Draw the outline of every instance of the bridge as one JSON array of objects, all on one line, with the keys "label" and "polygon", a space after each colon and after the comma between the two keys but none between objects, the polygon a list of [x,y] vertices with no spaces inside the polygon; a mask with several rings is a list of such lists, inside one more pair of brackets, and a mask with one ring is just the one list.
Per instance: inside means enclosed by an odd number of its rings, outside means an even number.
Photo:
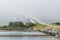
[{"label": "bridge", "polygon": [[25,16],[29,21],[33,23],[37,23],[46,25],[50,25],[42,21],[37,19],[38,18],[34,18],[33,16]]},{"label": "bridge", "polygon": [[[42,32],[53,36],[58,37],[59,37],[60,34],[57,29],[53,28],[45,28],[45,30],[44,28]],[[49,26],[53,26],[51,25],[46,23],[33,17],[32,16],[28,16],[26,17],[30,22],[35,23],[37,23]]]}]

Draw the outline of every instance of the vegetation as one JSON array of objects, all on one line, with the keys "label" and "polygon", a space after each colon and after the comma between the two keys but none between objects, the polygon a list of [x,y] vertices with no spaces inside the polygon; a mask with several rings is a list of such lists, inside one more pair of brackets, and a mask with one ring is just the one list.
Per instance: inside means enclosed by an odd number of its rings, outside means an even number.
[{"label": "vegetation", "polygon": [[60,30],[60,22],[56,22],[58,23],[53,23],[57,25],[45,25],[41,24],[37,25],[34,27],[33,26],[33,30],[37,30],[40,31],[45,28],[54,28],[58,30],[59,32]]},{"label": "vegetation", "polygon": [[49,27],[47,25],[39,24],[37,25],[34,27],[33,26],[33,30],[37,30],[40,31],[44,28]]},{"label": "vegetation", "polygon": [[36,26],[36,24],[29,22],[25,23],[25,24],[21,21],[17,21],[15,22],[9,22],[8,26],[4,25],[5,26],[1,27],[0,28],[29,28],[35,26]]},{"label": "vegetation", "polygon": [[55,22],[57,23],[53,23],[51,24],[60,25],[60,22]]},{"label": "vegetation", "polygon": [[60,25],[60,23],[53,23],[58,25],[45,25],[37,23],[34,23],[28,22],[24,24],[22,21],[17,21],[15,22],[9,22],[8,26],[4,25],[5,26],[1,27],[0,28],[20,28],[27,29],[31,28],[32,30],[36,30],[40,31],[45,28],[55,28],[59,30],[60,32],[60,26],[56,26],[59,25]]},{"label": "vegetation", "polygon": [[30,23],[32,22],[27,22],[25,25],[25,27],[29,27],[28,28],[36,26],[38,24]]},{"label": "vegetation", "polygon": [[14,28],[25,27],[24,23],[22,22],[10,22],[8,26],[12,28]]},{"label": "vegetation", "polygon": [[28,22],[24,24],[22,21],[18,21],[14,22],[9,22],[8,26],[4,25],[5,26],[1,27],[0,28],[20,28],[27,29],[32,28],[32,30],[42,30],[40,29],[44,28],[48,26],[37,23]]}]

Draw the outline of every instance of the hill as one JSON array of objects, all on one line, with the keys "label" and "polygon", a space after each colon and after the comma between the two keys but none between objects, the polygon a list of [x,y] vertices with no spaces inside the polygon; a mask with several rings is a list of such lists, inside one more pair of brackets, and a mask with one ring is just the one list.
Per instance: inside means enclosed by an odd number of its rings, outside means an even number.
[{"label": "hill", "polygon": [[34,25],[33,30],[37,30],[40,31],[44,29],[45,28],[54,28],[58,30],[59,32],[60,30],[60,26],[56,25],[46,25],[40,24],[35,26]]}]

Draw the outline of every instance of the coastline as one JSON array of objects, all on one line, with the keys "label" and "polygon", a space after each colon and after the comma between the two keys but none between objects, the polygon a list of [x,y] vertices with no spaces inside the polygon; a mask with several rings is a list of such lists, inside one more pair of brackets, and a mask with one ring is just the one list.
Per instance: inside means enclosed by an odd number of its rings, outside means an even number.
[{"label": "coastline", "polygon": [[27,36],[51,36],[49,35],[0,35],[0,37],[16,37]]},{"label": "coastline", "polygon": [[[27,33],[23,31],[11,30],[13,31],[5,30],[0,30],[0,32],[3,34],[0,34],[0,37],[10,37],[21,36],[50,36],[50,35],[42,33],[43,32],[27,32]],[[22,34],[21,35],[21,33],[22,33]],[[25,34],[24,35],[24,33],[25,33]]]}]

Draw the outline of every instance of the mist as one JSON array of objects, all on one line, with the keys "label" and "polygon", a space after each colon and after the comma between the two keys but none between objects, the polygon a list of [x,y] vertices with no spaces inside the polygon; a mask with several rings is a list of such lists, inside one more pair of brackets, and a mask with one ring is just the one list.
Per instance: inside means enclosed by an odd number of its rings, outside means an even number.
[{"label": "mist", "polygon": [[[24,18],[24,16],[32,16],[38,19],[39,20],[40,20],[46,23],[58,22],[59,21],[60,23],[60,0],[0,0],[0,25],[4,25],[9,23],[8,22],[16,20],[18,21],[19,20],[23,20],[23,21],[25,20],[21,18]],[[14,18],[17,17],[17,19]]]}]

